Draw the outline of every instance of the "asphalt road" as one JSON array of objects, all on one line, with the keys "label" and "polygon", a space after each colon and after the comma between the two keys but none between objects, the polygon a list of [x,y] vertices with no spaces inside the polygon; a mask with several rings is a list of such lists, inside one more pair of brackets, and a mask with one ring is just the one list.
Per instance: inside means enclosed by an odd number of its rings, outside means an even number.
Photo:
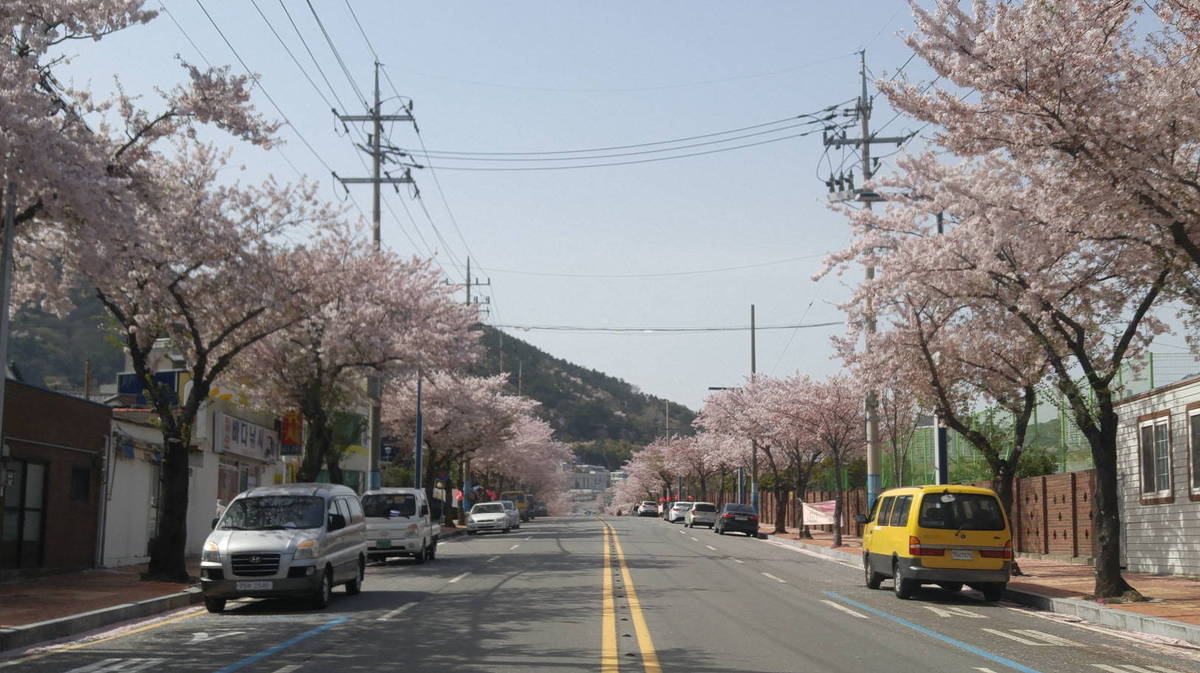
[{"label": "asphalt road", "polygon": [[888,591],[870,591],[862,585],[860,569],[768,541],[688,529],[656,519],[540,519],[510,533],[458,538],[441,545],[437,560],[418,566],[405,559],[369,567],[363,594],[348,597],[339,588],[327,610],[317,613],[296,602],[239,600],[220,616],[193,609],[0,660],[0,673],[122,673],[182,671],[201,673],[347,673],[386,671],[463,673],[512,671],[689,672],[768,672],[859,673],[863,671],[997,673],[1200,673],[1200,653],[1146,642],[1104,629],[1068,623],[1007,604],[987,604],[976,593],[923,590],[914,601],[899,601]]}]

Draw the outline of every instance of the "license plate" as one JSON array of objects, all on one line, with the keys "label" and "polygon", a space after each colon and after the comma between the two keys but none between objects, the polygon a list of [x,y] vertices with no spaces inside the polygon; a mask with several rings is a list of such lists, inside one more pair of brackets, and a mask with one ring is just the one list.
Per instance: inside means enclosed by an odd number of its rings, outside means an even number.
[{"label": "license plate", "polygon": [[248,591],[267,590],[272,589],[273,583],[272,581],[238,581],[236,584],[236,590]]},{"label": "license plate", "polygon": [[387,549],[391,547],[391,541],[392,540],[388,539],[375,540],[375,547],[382,549]]},{"label": "license plate", "polygon": [[958,560],[967,561],[974,560],[974,552],[969,550],[951,550],[951,556],[953,560]]},{"label": "license plate", "polygon": [[735,520],[743,521],[748,520],[748,517],[744,516],[735,516]]}]

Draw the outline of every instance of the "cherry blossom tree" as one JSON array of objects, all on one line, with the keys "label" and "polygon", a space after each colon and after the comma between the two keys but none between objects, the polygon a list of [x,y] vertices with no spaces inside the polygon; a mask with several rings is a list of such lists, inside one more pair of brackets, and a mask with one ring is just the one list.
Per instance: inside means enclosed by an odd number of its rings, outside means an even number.
[{"label": "cherry blossom tree", "polygon": [[340,453],[333,445],[334,411],[367,403],[363,376],[369,373],[386,378],[423,368],[429,370],[453,368],[467,364],[476,352],[473,334],[467,331],[475,316],[450,296],[452,291],[431,268],[430,262],[416,259],[404,260],[390,251],[378,251],[355,230],[345,225],[330,228],[327,234],[293,256],[297,267],[312,277],[313,285],[305,295],[296,298],[302,319],[250,346],[231,374],[233,379],[251,381],[251,398],[260,407],[282,413],[295,408],[302,413],[307,428],[304,455],[297,479],[313,482],[324,465],[332,481],[341,484]]},{"label": "cherry blossom tree", "polygon": [[554,438],[552,428],[544,420],[523,413],[514,422],[510,436],[505,441],[484,447],[472,458],[472,470],[487,475],[488,480],[513,484],[535,494],[540,501],[548,502],[567,489],[567,477],[561,466],[572,461],[572,453],[570,447]]}]

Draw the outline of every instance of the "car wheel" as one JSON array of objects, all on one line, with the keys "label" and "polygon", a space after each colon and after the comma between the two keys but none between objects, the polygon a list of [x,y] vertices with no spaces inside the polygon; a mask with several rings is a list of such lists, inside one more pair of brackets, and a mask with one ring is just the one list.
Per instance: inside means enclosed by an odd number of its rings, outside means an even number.
[{"label": "car wheel", "polygon": [[318,610],[323,610],[328,606],[331,599],[333,584],[332,570],[327,568],[322,575],[321,583],[317,591],[312,598],[312,607]]},{"label": "car wheel", "polygon": [[893,574],[894,592],[897,598],[902,599],[910,599],[915,592],[917,586],[915,580],[904,578],[901,574],[898,561],[894,561],[893,566]]},{"label": "car wheel", "polygon": [[510,528],[509,527],[505,527],[502,531],[503,534],[507,534],[510,532]]},{"label": "car wheel", "polygon": [[718,535],[724,535],[725,532],[723,528],[716,528],[715,531]]},{"label": "car wheel", "polygon": [[426,559],[426,550],[423,545],[422,548],[415,552],[412,557],[415,564],[423,564]]},{"label": "car wheel", "polygon": [[872,570],[866,553],[863,559],[864,564],[865,586],[870,589],[874,590],[879,589],[883,576],[879,573]]},{"label": "car wheel", "polygon": [[226,604],[226,599],[205,597],[204,602],[207,611],[211,613],[220,613],[224,611]]},{"label": "car wheel", "polygon": [[991,602],[995,602],[1001,600],[1004,596],[1006,592],[1006,583],[1002,582],[986,583],[979,587],[986,601]]},{"label": "car wheel", "polygon": [[963,583],[959,582],[941,582],[937,585],[944,590],[950,592],[958,592],[963,588]]},{"label": "car wheel", "polygon": [[427,559],[432,561],[436,558],[437,542],[435,538],[431,544],[429,549],[427,553]]},{"label": "car wheel", "polygon": [[477,533],[477,531],[473,531],[469,530],[467,531],[467,535],[476,535]]},{"label": "car wheel", "polygon": [[365,569],[364,564],[360,559],[357,572],[355,579],[350,581],[345,584],[347,594],[352,595],[360,594],[365,574]]}]

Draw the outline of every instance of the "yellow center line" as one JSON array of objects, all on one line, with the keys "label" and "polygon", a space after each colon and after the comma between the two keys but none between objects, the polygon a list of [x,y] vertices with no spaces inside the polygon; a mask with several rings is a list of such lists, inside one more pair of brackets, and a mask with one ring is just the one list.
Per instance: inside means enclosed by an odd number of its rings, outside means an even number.
[{"label": "yellow center line", "polygon": [[607,527],[603,529],[603,583],[601,658],[601,673],[619,673],[619,661],[617,647],[615,607],[613,593],[612,566],[609,531]]},{"label": "yellow center line", "polygon": [[661,669],[647,623],[641,609],[631,574],[628,567],[619,538],[615,530],[609,524],[604,523],[610,533],[616,556],[621,572],[632,621],[642,658],[644,673],[661,673]]}]

